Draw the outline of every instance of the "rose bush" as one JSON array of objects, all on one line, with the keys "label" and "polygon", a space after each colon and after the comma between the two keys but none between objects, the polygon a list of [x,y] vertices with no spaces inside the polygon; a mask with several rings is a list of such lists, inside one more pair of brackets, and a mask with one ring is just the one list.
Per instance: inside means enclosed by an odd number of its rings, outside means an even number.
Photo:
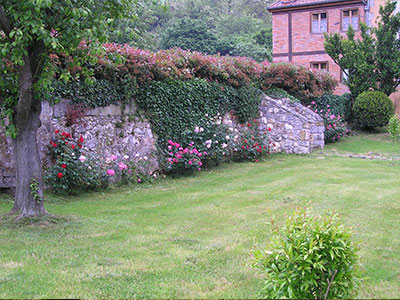
[{"label": "rose bush", "polygon": [[335,142],[339,140],[344,136],[348,134],[350,130],[348,129],[344,120],[342,116],[331,113],[331,108],[329,104],[323,108],[314,101],[307,107],[312,110],[323,118],[325,127],[325,131],[324,136],[326,144],[330,142]]},{"label": "rose bush", "polygon": [[95,190],[107,187],[108,183],[107,176],[99,160],[91,154],[84,150],[84,141],[83,137],[75,138],[68,133],[55,130],[55,138],[50,141],[49,152],[53,165],[45,171],[44,179],[46,184],[52,192],[62,194],[75,194],[83,190]]}]

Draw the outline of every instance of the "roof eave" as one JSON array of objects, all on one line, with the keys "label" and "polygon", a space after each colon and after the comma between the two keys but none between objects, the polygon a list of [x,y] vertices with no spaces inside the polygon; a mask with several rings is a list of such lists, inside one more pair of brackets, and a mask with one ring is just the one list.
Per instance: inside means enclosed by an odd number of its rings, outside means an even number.
[{"label": "roof eave", "polygon": [[317,6],[324,5],[329,5],[337,3],[341,3],[345,4],[350,3],[364,3],[364,0],[349,0],[345,1],[341,0],[333,0],[329,1],[323,1],[312,3],[296,4],[284,6],[272,7],[268,7],[267,10],[271,12],[278,10],[287,10],[300,8]]}]

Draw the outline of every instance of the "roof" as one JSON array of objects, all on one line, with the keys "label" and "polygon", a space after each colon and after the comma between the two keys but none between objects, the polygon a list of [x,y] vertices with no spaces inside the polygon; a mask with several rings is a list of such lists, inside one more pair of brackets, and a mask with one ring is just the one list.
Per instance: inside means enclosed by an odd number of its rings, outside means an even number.
[{"label": "roof", "polygon": [[[321,5],[333,3],[350,2],[349,0],[278,0],[268,7],[268,10],[274,10],[290,8],[294,8],[308,6]],[[353,2],[363,2],[366,0],[360,0],[358,1],[350,1]]]}]

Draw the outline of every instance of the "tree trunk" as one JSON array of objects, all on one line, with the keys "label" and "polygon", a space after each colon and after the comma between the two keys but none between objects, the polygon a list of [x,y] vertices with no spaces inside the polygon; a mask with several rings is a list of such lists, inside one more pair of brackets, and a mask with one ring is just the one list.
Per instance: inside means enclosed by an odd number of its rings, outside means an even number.
[{"label": "tree trunk", "polygon": [[37,131],[41,124],[40,118],[41,108],[40,99],[35,99],[33,92],[34,77],[33,72],[36,68],[35,62],[28,55],[24,59],[24,64],[20,69],[20,86],[18,103],[15,112],[15,123],[18,131],[16,139],[13,142],[13,149],[16,166],[16,193],[14,206],[10,213],[13,214],[19,214],[18,219],[24,217],[33,217],[46,214],[43,203],[43,192],[42,169],[38,148],[36,135]]}]

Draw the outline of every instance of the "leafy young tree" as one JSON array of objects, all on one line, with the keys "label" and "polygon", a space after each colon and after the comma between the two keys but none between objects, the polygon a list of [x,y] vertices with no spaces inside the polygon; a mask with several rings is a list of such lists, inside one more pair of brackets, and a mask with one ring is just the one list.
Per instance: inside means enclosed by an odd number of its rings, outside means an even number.
[{"label": "leafy young tree", "polygon": [[389,95],[395,91],[400,82],[400,41],[398,37],[400,30],[400,13],[394,14],[396,6],[396,1],[388,1],[384,7],[380,7],[380,18],[376,28],[368,28],[363,22],[360,27],[361,31],[361,39],[356,39],[354,30],[350,27],[347,33],[347,39],[343,38],[339,33],[331,34],[325,34],[325,40],[324,44],[326,52],[341,68],[347,76],[345,82],[348,86],[353,96],[356,97],[362,92],[370,89],[377,90]]},{"label": "leafy young tree", "polygon": [[[88,69],[82,66],[86,63],[93,62],[93,58],[101,49],[101,42],[105,41],[105,33],[115,18],[132,15],[135,4],[133,1],[124,0],[0,0],[0,86],[1,90],[0,101],[2,123],[6,126],[7,133],[13,137],[13,149],[15,157],[17,174],[16,185],[16,195],[12,214],[19,214],[18,218],[36,216],[46,214],[43,203],[42,165],[40,161],[36,137],[37,130],[40,126],[41,100],[42,91],[47,89],[55,70],[49,57],[50,53],[62,53],[67,56],[74,52],[83,40],[92,55],[87,55],[87,52],[80,56],[76,53],[73,63],[81,66],[83,74],[89,75]],[[67,79],[70,75],[68,69],[62,69],[58,78]]]}]

